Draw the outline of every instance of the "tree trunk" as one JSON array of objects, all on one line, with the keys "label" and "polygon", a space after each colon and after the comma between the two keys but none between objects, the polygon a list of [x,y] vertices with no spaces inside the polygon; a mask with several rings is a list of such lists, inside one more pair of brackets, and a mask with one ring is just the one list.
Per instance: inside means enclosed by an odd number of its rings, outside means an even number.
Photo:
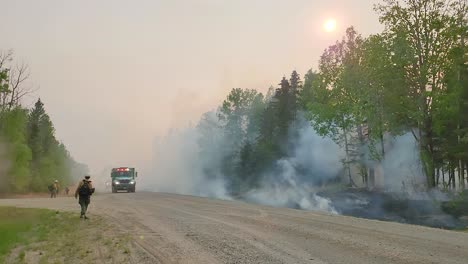
[{"label": "tree trunk", "polygon": [[[463,191],[465,188],[465,166],[463,165],[468,165],[468,164],[464,164],[462,160],[459,161],[459,162],[461,169],[460,174],[459,172],[460,180],[460,186]],[[465,35],[466,31],[462,29],[461,33],[460,38],[461,51],[465,51]],[[464,15],[466,15],[466,12],[460,12],[460,16],[459,19],[460,25],[463,28],[465,21]],[[459,83],[461,84],[462,82],[462,75],[463,65],[460,65],[457,78]],[[460,129],[460,122],[463,121],[459,119],[458,125],[458,129]],[[458,132],[458,143],[460,143],[460,135]],[[462,57],[462,63],[466,63],[463,60],[464,55]],[[460,99],[458,96],[457,98],[459,101],[459,107],[460,105]],[[464,8],[468,7],[464,3],[463,8]]]},{"label": "tree trunk", "polygon": [[448,184],[447,184],[449,188],[450,189],[451,189],[452,177],[451,168],[449,165],[448,174]]},{"label": "tree trunk", "polygon": [[468,162],[463,163],[466,165],[463,167],[467,168],[467,175],[466,180],[467,182],[464,184],[468,184],[468,166]]},{"label": "tree trunk", "polygon": [[369,168],[369,182],[370,182],[369,184],[371,187],[375,187],[375,171],[374,167],[370,167],[372,168]]},{"label": "tree trunk", "polygon": [[356,185],[353,180],[352,178],[350,165],[349,150],[347,134],[347,130],[345,129],[343,129],[345,145],[345,153],[346,157],[345,158],[345,163],[348,174],[349,180],[349,182],[352,187],[356,187]]},{"label": "tree trunk", "polygon": [[435,170],[433,164],[433,155],[428,151],[424,145],[421,145],[420,151],[423,169],[426,176],[427,184],[428,188],[430,189],[435,187]]},{"label": "tree trunk", "polygon": [[362,178],[363,183],[366,188],[368,188],[369,187],[368,182],[368,171],[367,166],[366,166],[362,164],[360,166],[360,170]]},{"label": "tree trunk", "polygon": [[442,179],[443,189],[447,188],[446,187],[445,172],[445,170],[442,166]]},{"label": "tree trunk", "polygon": [[456,189],[455,176],[455,167],[454,167],[452,162],[451,161],[450,168],[450,177],[451,187],[454,191]]},{"label": "tree trunk", "polygon": [[418,122],[419,149],[422,166],[425,177],[426,175],[426,180],[427,188],[430,189],[435,187],[435,173],[433,160],[433,156],[431,152],[431,141],[432,141],[430,132],[431,122],[426,110],[427,106],[423,105],[423,112],[425,113],[425,117],[422,122]]},{"label": "tree trunk", "polygon": [[[349,155],[349,150],[347,145],[346,150],[346,167],[348,174],[349,182],[351,186],[355,186],[353,179],[352,180],[351,170]],[[346,139],[346,136],[345,137]]]},{"label": "tree trunk", "polygon": [[459,185],[460,189],[464,190],[465,189],[465,185],[464,178],[465,178],[464,165],[462,161],[460,159],[459,162],[458,172],[459,180]]},{"label": "tree trunk", "polygon": [[[362,178],[363,183],[366,188],[369,188],[368,179],[368,169],[363,159],[365,158],[365,154],[364,154],[360,152],[359,154],[360,162],[360,170]],[[366,144],[365,136],[364,136],[363,132],[363,128],[361,124],[360,123],[357,127],[357,130],[359,142],[360,144],[360,148],[364,148]]]},{"label": "tree trunk", "polygon": [[[383,161],[385,158],[385,152],[384,139],[384,135],[381,131],[380,133],[380,138],[381,150],[381,154],[382,156],[380,161]],[[385,183],[385,176],[384,166],[381,166],[381,173],[380,177],[384,180]],[[382,132],[382,127],[381,130]]]}]

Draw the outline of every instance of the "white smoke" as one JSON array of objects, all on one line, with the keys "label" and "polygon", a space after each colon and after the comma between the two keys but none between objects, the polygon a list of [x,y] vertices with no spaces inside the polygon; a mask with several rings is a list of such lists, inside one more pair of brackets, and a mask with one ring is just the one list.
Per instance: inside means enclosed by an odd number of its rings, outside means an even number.
[{"label": "white smoke", "polygon": [[[210,112],[205,114],[197,127],[188,127],[184,129],[170,131],[163,139],[155,140],[153,167],[151,177],[145,177],[140,180],[140,188],[145,190],[211,197],[223,199],[231,199],[226,188],[225,178],[221,171],[222,161],[231,146],[224,137],[215,113]],[[335,177],[341,169],[340,156],[341,152],[338,146],[329,139],[323,138],[317,135],[309,124],[305,122],[294,141],[291,154],[286,158],[277,161],[275,166],[264,177],[260,188],[248,192],[244,197],[248,201],[274,206],[291,207],[309,210],[316,210],[337,213],[329,200],[316,194],[319,187],[318,182],[329,180]]]},{"label": "white smoke", "polygon": [[312,210],[329,212],[335,214],[339,213],[332,205],[330,200],[316,194],[322,184],[329,180],[334,179],[339,173],[342,167],[340,160],[342,153],[338,145],[331,140],[318,135],[308,123],[302,123],[302,128],[298,130],[298,135],[293,141],[293,145],[291,153],[288,157],[277,161],[275,167],[269,174],[265,175],[261,187],[248,193],[247,199],[255,202],[273,206],[290,207],[294,207],[306,210]]},{"label": "white smoke", "polygon": [[[204,197],[214,197],[222,199],[231,199],[226,191],[224,180],[219,170],[219,160],[222,155],[222,146],[217,143],[216,135],[212,135],[214,141],[209,151],[203,152],[198,143],[201,137],[200,128],[188,127],[187,128],[178,130],[171,130],[168,135],[161,140],[155,140],[154,149],[154,156],[151,177],[145,177],[140,180],[140,185],[143,190],[175,193],[179,194],[203,196]],[[206,168],[211,168],[211,175],[206,174]],[[216,118],[215,116],[209,115],[209,118]]]},{"label": "white smoke", "polygon": [[[304,121],[295,124],[295,130],[291,133],[287,155],[271,164],[271,168],[254,177],[261,179],[252,186],[242,186],[243,192],[227,189],[233,187],[232,180],[223,175],[223,162],[233,157],[234,145],[227,138],[214,111],[204,115],[197,126],[178,130],[172,130],[165,138],[155,141],[153,168],[151,174],[141,178],[139,182],[140,189],[226,199],[233,199],[230,195],[231,191],[239,198],[251,202],[277,207],[285,207],[326,212],[333,214],[339,213],[379,219],[388,219],[435,226],[441,224],[454,225],[453,219],[444,215],[433,200],[447,200],[446,196],[440,192],[428,192],[415,186],[425,185],[425,178],[421,165],[417,143],[411,134],[385,139],[386,156],[380,163],[376,162],[370,165],[380,167],[380,186],[392,194],[381,192],[366,192],[359,189],[342,189],[343,163],[344,150],[330,139],[319,136],[308,122]],[[395,209],[392,205],[406,204],[407,208]],[[362,177],[354,170],[355,182]],[[407,196],[400,195],[404,184]],[[427,216],[433,214],[438,216],[433,218]],[[364,182],[358,182],[364,187]]]},{"label": "white smoke", "polygon": [[392,138],[387,139],[385,145],[387,149],[385,156],[381,163],[384,173],[384,187],[386,191],[404,193],[409,198],[415,200],[431,200],[444,201],[449,200],[449,196],[445,193],[437,189],[427,190],[426,178],[421,161],[418,143],[411,132],[406,134]]},{"label": "white smoke", "polygon": [[384,186],[387,190],[394,191],[403,191],[409,193],[417,192],[419,188],[425,184],[425,177],[423,171],[417,142],[411,133],[406,133],[406,134],[392,138],[387,140],[386,147],[387,148],[385,156],[381,163],[384,173]]}]

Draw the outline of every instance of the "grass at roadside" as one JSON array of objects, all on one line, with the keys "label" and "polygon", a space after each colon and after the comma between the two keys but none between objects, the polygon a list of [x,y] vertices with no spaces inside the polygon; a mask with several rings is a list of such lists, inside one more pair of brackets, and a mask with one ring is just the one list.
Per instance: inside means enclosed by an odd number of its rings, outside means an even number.
[{"label": "grass at roadside", "polygon": [[0,263],[127,263],[133,260],[135,249],[128,235],[121,233],[109,222],[98,216],[93,216],[92,220],[80,220],[77,213],[59,212],[43,209],[29,209],[10,207],[0,207]]},{"label": "grass at roadside", "polygon": [[26,209],[10,207],[0,207],[0,237],[3,239],[0,239],[0,263],[4,259],[6,254],[17,245],[24,244],[45,239],[47,235],[45,232],[47,228],[43,223],[47,223],[54,218],[54,212],[41,209]]}]

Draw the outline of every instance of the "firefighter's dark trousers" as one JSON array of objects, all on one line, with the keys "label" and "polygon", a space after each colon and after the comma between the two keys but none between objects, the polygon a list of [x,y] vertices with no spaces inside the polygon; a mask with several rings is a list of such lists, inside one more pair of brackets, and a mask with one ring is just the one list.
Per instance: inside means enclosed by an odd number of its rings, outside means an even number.
[{"label": "firefighter's dark trousers", "polygon": [[90,198],[89,196],[85,197],[80,196],[79,199],[79,203],[81,207],[81,216],[85,216],[87,211],[88,206],[90,202]]}]

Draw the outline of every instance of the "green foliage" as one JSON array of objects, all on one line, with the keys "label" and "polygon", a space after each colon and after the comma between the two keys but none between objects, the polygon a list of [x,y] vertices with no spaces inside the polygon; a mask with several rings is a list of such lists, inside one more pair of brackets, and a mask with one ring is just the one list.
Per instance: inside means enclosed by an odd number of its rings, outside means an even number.
[{"label": "green foliage", "polygon": [[[401,100],[401,106],[397,116],[402,120],[401,124],[407,128],[413,130],[419,144],[423,166],[426,173],[428,187],[435,187],[436,181],[435,169],[446,163],[456,163],[453,159],[454,150],[446,147],[446,144],[452,145],[461,141],[452,139],[460,136],[450,131],[460,131],[464,126],[458,116],[462,113],[460,106],[464,104],[460,97],[459,88],[462,82],[460,66],[466,63],[466,53],[465,42],[467,9],[465,2],[434,0],[411,1],[407,0],[394,1],[386,0],[383,4],[377,5],[376,10],[380,15],[380,20],[386,27],[381,36],[391,49],[391,60],[394,66],[400,69],[401,74],[397,74],[404,89],[399,92]],[[466,164],[466,160],[460,162]]]},{"label": "green foliage", "polygon": [[28,111],[18,106],[11,110],[3,112],[1,121],[0,132],[1,137],[7,147],[7,157],[4,157],[9,165],[7,173],[8,184],[2,185],[1,192],[43,192],[47,190],[47,186],[56,179],[63,185],[69,184],[72,181],[71,176],[71,168],[77,164],[70,156],[64,145],[57,141],[54,134],[54,129],[51,121],[43,108],[43,104],[38,100],[34,109],[28,115]]},{"label": "green foliage", "polygon": [[8,173],[10,177],[7,185],[3,185],[7,188],[1,190],[2,191],[24,192],[28,190],[29,184],[29,164],[31,160],[31,152],[29,146],[27,145],[25,132],[27,119],[27,111],[18,107],[11,111],[5,112],[3,115],[2,124],[0,133],[6,141],[8,152],[8,160],[10,160],[10,164]]},{"label": "green foliage", "polygon": [[[8,84],[9,72],[5,65],[0,63],[0,147],[6,150],[4,156],[0,157],[1,166],[6,166],[7,170],[1,173],[7,175],[0,175],[6,184],[0,184],[0,192],[43,192],[47,191],[47,186],[54,180],[58,180],[62,186],[70,183],[72,179],[72,173],[76,174],[78,169],[80,174],[85,173],[86,168],[76,163],[70,156],[64,145],[55,139],[55,130],[51,121],[44,108],[44,105],[39,98],[32,110],[25,109],[15,100],[8,99],[12,92],[9,88]],[[10,58],[11,54],[10,54],[5,58]],[[11,104],[15,101],[15,105]]]},{"label": "green foliage", "polygon": [[368,161],[379,162],[385,158],[385,149],[384,138],[412,132],[420,148],[420,157],[427,179],[427,185],[434,188],[438,181],[435,173],[437,169],[449,167],[458,171],[460,175],[459,183],[463,187],[465,183],[464,175],[465,169],[468,165],[468,146],[466,141],[468,129],[468,114],[467,50],[465,36],[467,29],[467,4],[462,2],[448,2],[440,0],[424,0],[420,1],[398,0],[385,0],[375,7],[385,28],[382,33],[363,38],[352,28],[347,29],[344,38],[327,48],[321,57],[318,72],[309,72],[306,76],[302,103],[308,110],[307,116],[318,133],[332,138],[345,149],[347,158],[344,163],[360,163],[361,167]]},{"label": "green foliage", "polygon": [[228,135],[231,141],[236,147],[240,147],[243,141],[253,137],[257,131],[257,128],[259,124],[260,114],[264,106],[263,95],[255,90],[236,88],[232,90],[224,101],[220,109],[218,115],[221,122],[222,120],[224,130]]}]

